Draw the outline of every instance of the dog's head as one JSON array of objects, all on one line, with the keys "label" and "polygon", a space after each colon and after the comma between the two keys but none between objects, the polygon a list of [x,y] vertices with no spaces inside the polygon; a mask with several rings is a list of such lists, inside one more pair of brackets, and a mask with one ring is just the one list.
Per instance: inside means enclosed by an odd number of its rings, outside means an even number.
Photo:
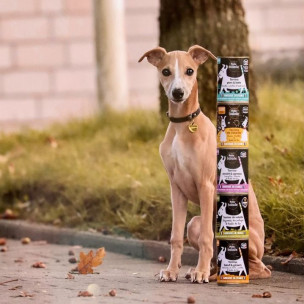
[{"label": "dog's head", "polygon": [[157,67],[160,81],[169,100],[175,103],[182,103],[189,97],[196,79],[197,71],[198,67],[206,61],[210,57],[216,60],[216,57],[209,51],[198,45],[195,45],[189,48],[188,52],[178,51],[167,52],[164,48],[158,47],[147,52],[139,59],[140,63],[146,56],[148,61],[148,62]]}]

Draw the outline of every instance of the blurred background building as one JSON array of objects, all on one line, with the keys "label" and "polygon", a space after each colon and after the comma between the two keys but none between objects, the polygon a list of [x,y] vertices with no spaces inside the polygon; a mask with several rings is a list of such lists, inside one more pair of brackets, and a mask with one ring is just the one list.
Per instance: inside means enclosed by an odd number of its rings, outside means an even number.
[{"label": "blurred background building", "polygon": [[[0,124],[3,130],[10,130],[24,126],[42,127],[51,122],[63,120],[73,117],[84,117],[98,112],[97,72],[95,50],[96,46],[94,0],[0,0]],[[255,61],[265,61],[272,58],[296,58],[304,49],[304,0],[257,0],[255,1],[243,1],[250,33],[250,43]],[[124,15],[128,89],[128,97],[125,101],[126,107],[150,109],[158,109],[158,81],[156,71],[147,64],[137,64],[139,57],[146,51],[158,45],[158,26],[159,0],[144,1],[140,0],[116,0],[123,4]]]}]

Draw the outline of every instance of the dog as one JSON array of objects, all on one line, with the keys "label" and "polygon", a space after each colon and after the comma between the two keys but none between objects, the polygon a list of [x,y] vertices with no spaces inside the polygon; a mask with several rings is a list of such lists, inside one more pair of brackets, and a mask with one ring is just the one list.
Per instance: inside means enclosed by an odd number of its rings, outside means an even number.
[{"label": "dog", "polygon": [[[216,129],[212,122],[201,112],[198,100],[197,68],[209,58],[217,59],[211,52],[200,46],[194,45],[187,51],[177,51],[167,52],[163,47],[158,47],[146,52],[139,60],[140,63],[146,57],[148,62],[157,68],[160,81],[168,98],[168,115],[170,122],[164,139],[160,145],[160,155],[169,178],[171,191],[172,214],[171,255],[168,267],[160,271],[160,281],[176,281],[178,276],[181,265],[188,200],[200,206],[201,215],[193,217],[187,225],[187,237],[190,244],[200,252],[196,268],[190,269],[186,276],[191,282],[206,283],[216,278],[216,274],[211,275],[211,263],[214,253],[213,247],[214,237],[213,224],[215,205],[216,167],[217,163],[216,154]],[[249,250],[250,279],[270,277],[271,273],[261,260],[264,252],[264,225],[253,189],[250,184],[249,191],[249,225],[250,229]]]}]

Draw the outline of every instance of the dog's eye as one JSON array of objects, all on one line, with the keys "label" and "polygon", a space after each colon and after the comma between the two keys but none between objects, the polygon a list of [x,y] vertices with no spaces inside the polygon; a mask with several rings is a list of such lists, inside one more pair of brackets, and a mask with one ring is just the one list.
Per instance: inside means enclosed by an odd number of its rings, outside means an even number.
[{"label": "dog's eye", "polygon": [[190,76],[194,73],[194,70],[190,68],[189,67],[186,71],[186,73],[189,77]]},{"label": "dog's eye", "polygon": [[171,73],[169,69],[163,69],[162,72],[163,75],[167,77],[171,75]]}]

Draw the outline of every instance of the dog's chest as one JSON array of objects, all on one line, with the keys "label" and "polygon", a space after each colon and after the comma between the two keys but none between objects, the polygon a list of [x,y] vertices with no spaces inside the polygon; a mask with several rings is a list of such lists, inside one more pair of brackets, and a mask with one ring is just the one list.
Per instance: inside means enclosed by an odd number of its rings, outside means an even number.
[{"label": "dog's chest", "polygon": [[197,192],[196,183],[195,179],[197,175],[197,170],[194,169],[198,167],[195,158],[195,154],[189,146],[185,145],[184,141],[178,137],[176,135],[170,144],[166,146],[166,148],[161,149],[161,155],[166,169],[169,176],[170,181],[176,183],[189,200],[196,201],[197,199]]}]

